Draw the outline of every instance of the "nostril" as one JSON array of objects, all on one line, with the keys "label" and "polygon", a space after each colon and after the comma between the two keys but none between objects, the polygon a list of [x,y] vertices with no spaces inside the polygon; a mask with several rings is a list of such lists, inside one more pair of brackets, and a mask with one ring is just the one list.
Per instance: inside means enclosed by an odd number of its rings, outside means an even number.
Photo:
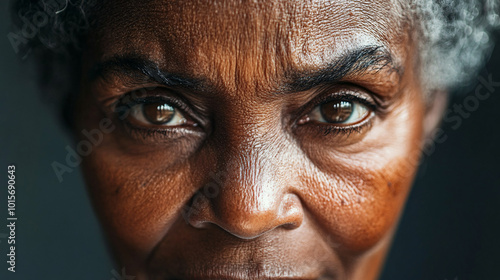
[{"label": "nostril", "polygon": [[304,212],[303,211],[302,204],[300,199],[297,195],[293,194],[288,194],[284,196],[282,205],[280,217],[282,220],[282,226],[287,229],[294,229],[300,227],[303,221]]},{"label": "nostril", "polygon": [[186,222],[195,228],[206,228],[214,218],[210,206],[210,202],[204,195],[199,193],[194,196],[190,200],[184,207],[182,211],[183,216]]},{"label": "nostril", "polygon": [[298,228],[301,225],[297,225],[296,223],[290,223],[286,224],[280,226],[283,228],[289,230]]},{"label": "nostril", "polygon": [[283,229],[291,230],[295,229],[299,227],[300,227],[300,223],[285,223],[287,224],[283,224],[281,227],[285,228]]},{"label": "nostril", "polygon": [[282,196],[275,204],[267,204],[268,207],[263,207],[255,204],[251,205],[249,204],[235,203],[225,202],[218,200],[214,201],[202,195],[192,199],[187,211],[186,222],[194,228],[198,229],[217,228],[221,229],[241,239],[252,239],[277,228],[292,230],[301,226],[303,219],[303,211],[300,199],[294,194]]}]

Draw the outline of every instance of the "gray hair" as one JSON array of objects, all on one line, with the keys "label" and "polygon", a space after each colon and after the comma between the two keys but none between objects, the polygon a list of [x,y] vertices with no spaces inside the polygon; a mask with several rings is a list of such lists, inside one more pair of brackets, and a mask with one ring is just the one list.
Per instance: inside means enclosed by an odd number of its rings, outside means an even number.
[{"label": "gray hair", "polygon": [[428,90],[439,89],[453,90],[471,83],[493,50],[494,41],[491,37],[492,31],[500,26],[500,1],[496,0],[411,0],[412,9],[416,12],[417,25],[420,32],[419,44],[421,63],[421,78]]}]

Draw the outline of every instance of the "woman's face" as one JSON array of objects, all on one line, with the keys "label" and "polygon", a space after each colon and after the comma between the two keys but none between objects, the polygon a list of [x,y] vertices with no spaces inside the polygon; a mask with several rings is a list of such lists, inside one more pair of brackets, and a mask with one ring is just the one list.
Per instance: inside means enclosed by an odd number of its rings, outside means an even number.
[{"label": "woman's face", "polygon": [[411,30],[402,22],[403,12],[395,1],[157,1],[107,1],[96,11],[94,28],[90,32],[83,58],[82,87],[77,110],[77,132],[81,140],[103,134],[83,161],[83,170],[93,202],[119,264],[130,275],[147,279],[375,279],[380,269],[418,164],[419,149],[424,137],[426,109],[417,71],[418,67]]}]

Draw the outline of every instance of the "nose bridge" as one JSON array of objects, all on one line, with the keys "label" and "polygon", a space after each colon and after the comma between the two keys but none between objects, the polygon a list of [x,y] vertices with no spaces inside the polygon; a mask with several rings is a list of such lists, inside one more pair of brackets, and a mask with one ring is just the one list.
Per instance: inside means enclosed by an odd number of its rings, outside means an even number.
[{"label": "nose bridge", "polygon": [[285,180],[286,175],[280,167],[283,156],[273,142],[269,143],[269,139],[274,138],[253,130],[247,129],[245,134],[227,135],[221,139],[223,148],[217,148],[217,171],[211,175],[211,180],[215,181],[218,187],[217,194],[209,197],[205,196],[200,210],[190,216],[189,222],[196,227],[203,227],[209,224],[216,225],[235,236],[246,239],[254,238],[268,231],[282,226],[286,228],[294,228],[300,226],[302,219],[302,212],[300,202],[294,195],[289,193],[289,188],[291,181]]},{"label": "nose bridge", "polygon": [[219,225],[239,236],[254,236],[277,226],[279,222],[283,199],[287,186],[281,183],[276,171],[276,158],[271,157],[271,152],[264,143],[255,138],[249,141],[244,141],[230,147],[223,155],[219,170],[226,170],[227,174],[226,180],[221,184],[220,195],[211,200],[215,217]]},{"label": "nose bridge", "polygon": [[241,207],[261,209],[268,208],[285,190],[286,186],[280,183],[278,172],[281,172],[279,161],[281,161],[279,154],[278,136],[272,132],[277,130],[272,119],[264,116],[258,112],[259,105],[254,105],[252,109],[242,108],[241,118],[230,119],[223,122],[226,129],[216,132],[217,142],[217,170],[227,175],[220,192],[229,195],[237,195],[244,194],[240,200]]}]

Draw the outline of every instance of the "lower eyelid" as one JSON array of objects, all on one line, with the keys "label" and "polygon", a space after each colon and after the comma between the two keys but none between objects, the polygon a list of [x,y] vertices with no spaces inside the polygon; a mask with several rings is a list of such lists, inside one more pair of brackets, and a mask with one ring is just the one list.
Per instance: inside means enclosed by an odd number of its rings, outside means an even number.
[{"label": "lower eyelid", "polygon": [[197,137],[195,138],[203,137],[203,131],[199,130],[192,130],[179,127],[164,127],[163,129],[159,128],[150,128],[138,127],[134,125],[127,121],[124,121],[123,124],[124,129],[129,136],[136,141],[140,143],[146,144],[155,143],[161,144],[168,143],[178,143],[177,140],[182,139],[188,137]]},{"label": "lower eyelid", "polygon": [[[338,140],[343,139],[347,141],[352,141],[352,133],[363,135],[370,130],[375,120],[375,112],[372,111],[367,114],[368,115],[356,124],[352,125],[334,125],[326,123],[314,122],[310,122],[300,126],[296,127],[296,132],[304,136],[320,137],[319,139],[326,136],[338,138]],[[346,144],[342,142],[336,143],[340,145]],[[345,139],[342,137],[347,137]]]}]

